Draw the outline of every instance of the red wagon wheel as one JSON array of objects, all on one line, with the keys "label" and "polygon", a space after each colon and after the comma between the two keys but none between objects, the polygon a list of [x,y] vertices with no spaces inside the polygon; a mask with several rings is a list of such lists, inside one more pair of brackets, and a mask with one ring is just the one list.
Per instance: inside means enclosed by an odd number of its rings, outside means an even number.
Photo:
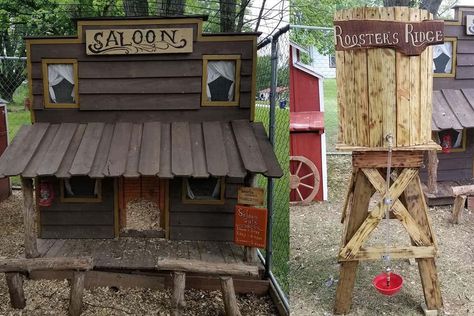
[{"label": "red wagon wheel", "polygon": [[[312,161],[305,157],[301,156],[290,156],[290,166],[295,166],[294,169],[290,168],[290,189],[292,194],[295,193],[297,200],[289,202],[292,204],[302,204],[311,202],[317,194],[319,190],[320,184],[320,174],[317,168]],[[302,188],[307,188],[303,191]]]}]

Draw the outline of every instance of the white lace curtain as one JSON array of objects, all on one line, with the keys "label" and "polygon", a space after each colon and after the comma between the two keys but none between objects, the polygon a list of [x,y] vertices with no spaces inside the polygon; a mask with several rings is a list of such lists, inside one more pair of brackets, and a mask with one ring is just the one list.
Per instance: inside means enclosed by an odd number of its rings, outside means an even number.
[{"label": "white lace curtain", "polygon": [[209,61],[207,65],[207,92],[208,100],[211,100],[211,94],[209,84],[221,76],[233,82],[230,88],[228,94],[228,101],[234,101],[235,79],[235,61]]},{"label": "white lace curtain", "polygon": [[[75,84],[74,79],[74,72],[72,64],[49,64],[48,67],[49,92],[52,102],[56,103],[56,96],[53,87],[60,83],[61,81],[65,79],[69,82],[74,85]],[[75,97],[75,93],[73,88],[71,95],[74,101]]]},{"label": "white lace curtain", "polygon": [[[433,49],[433,59],[435,59],[444,53],[444,54],[448,56],[450,60],[443,71],[445,73],[451,73],[452,65],[452,42],[446,42],[443,44],[435,45]],[[433,68],[435,69],[436,67],[433,61]]]}]

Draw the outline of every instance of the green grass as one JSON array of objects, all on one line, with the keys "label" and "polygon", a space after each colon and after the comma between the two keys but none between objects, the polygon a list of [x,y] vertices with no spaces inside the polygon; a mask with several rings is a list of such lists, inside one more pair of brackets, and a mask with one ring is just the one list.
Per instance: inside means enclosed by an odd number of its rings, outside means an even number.
[{"label": "green grass", "polygon": [[337,143],[338,123],[337,98],[337,94],[336,79],[324,79],[324,92],[325,114],[324,112],[325,120],[325,128],[327,147],[327,152],[334,152],[336,143]]},{"label": "green grass", "polygon": [[[273,233],[273,252],[272,271],[278,280],[285,293],[289,293],[289,282],[288,278],[289,272],[289,194],[289,174],[288,170],[289,162],[289,111],[277,108],[275,120],[275,141],[274,150],[283,170],[284,176],[274,181],[274,196]],[[256,121],[261,121],[265,126],[268,132],[268,116],[269,108],[261,107],[256,107]],[[258,185],[266,189],[267,183],[265,176],[258,176]]]}]

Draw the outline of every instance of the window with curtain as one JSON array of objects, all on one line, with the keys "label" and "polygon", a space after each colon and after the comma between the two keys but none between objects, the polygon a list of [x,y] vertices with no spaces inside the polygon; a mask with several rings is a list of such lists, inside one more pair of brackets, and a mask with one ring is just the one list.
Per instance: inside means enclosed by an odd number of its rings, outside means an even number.
[{"label": "window with curtain", "polygon": [[452,41],[446,41],[445,43],[433,46],[433,72],[435,76],[438,75],[438,76],[454,74],[453,71],[455,66],[454,63],[454,53],[453,48],[455,43]]},{"label": "window with curtain", "polygon": [[192,178],[185,178],[183,181],[183,202],[194,203],[211,202],[220,202],[224,200],[223,197],[224,189],[223,178],[211,177],[207,178],[198,178],[200,179]]},{"label": "window with curtain", "polygon": [[73,64],[48,64],[48,84],[50,103],[75,103],[75,90],[74,69]]},{"label": "window with curtain", "polygon": [[236,76],[235,75],[235,61],[209,61],[207,64],[207,97],[209,101],[234,101],[234,96]]}]

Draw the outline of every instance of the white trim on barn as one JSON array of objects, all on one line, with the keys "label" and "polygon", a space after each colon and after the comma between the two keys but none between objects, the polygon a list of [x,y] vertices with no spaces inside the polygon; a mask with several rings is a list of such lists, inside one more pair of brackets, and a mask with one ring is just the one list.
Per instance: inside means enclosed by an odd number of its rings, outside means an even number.
[{"label": "white trim on barn", "polygon": [[326,55],[319,53],[316,47],[310,47],[309,52],[312,62],[311,66],[315,69],[322,75],[326,78],[331,79],[336,77],[336,72],[335,63],[333,68],[331,65],[331,57],[330,55]]}]

